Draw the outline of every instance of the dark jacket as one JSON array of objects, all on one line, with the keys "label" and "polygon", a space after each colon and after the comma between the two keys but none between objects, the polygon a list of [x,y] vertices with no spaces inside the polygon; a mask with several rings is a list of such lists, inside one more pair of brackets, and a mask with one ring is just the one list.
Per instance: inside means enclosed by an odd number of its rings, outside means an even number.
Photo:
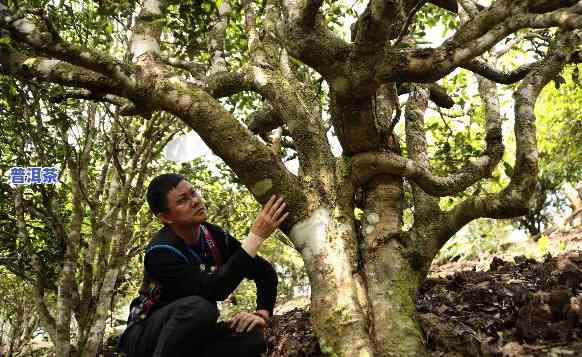
[{"label": "dark jacket", "polygon": [[[244,277],[255,281],[257,288],[257,310],[262,309],[267,310],[272,315],[277,293],[277,276],[271,264],[259,256],[253,258],[241,248],[241,243],[217,226],[207,223],[203,223],[217,243],[223,263],[217,270],[212,272],[209,268],[204,269],[184,241],[179,237],[168,227],[162,228],[151,241],[146,249],[146,255],[144,259],[144,285],[152,278],[162,285],[162,291],[159,302],[154,308],[157,309],[180,298],[192,295],[198,295],[212,302],[221,301],[227,298],[237,287]],[[161,245],[165,248],[151,249],[152,247]]]}]

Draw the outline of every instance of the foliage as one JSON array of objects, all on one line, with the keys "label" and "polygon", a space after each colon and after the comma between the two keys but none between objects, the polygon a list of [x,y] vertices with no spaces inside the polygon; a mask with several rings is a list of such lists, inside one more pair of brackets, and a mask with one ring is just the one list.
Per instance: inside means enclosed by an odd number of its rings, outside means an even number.
[{"label": "foliage", "polygon": [[505,250],[511,244],[510,237],[511,239],[512,227],[507,222],[489,219],[482,219],[471,223],[465,227],[453,238],[446,243],[434,260],[433,264],[443,264],[449,261],[470,260],[480,260]]},{"label": "foliage", "polygon": [[33,338],[39,324],[38,308],[33,304],[31,304],[33,291],[30,282],[22,279],[12,274],[3,267],[0,266],[0,308],[0,353],[6,353],[7,357],[21,350]]},{"label": "foliage", "polygon": [[555,83],[563,83],[546,87],[540,96],[536,112],[540,134],[539,138],[541,175],[553,182],[567,181],[576,183],[582,180],[582,163],[579,159],[582,145],[582,84],[578,75],[582,65],[573,65],[566,68],[560,80],[557,79]]}]

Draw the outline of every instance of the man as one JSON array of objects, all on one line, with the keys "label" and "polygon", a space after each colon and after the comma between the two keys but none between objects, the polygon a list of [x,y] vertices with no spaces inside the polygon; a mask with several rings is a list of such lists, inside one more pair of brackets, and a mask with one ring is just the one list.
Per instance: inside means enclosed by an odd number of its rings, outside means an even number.
[{"label": "man", "polygon": [[[270,263],[256,255],[262,244],[289,215],[284,212],[286,205],[281,198],[271,197],[256,219],[247,238],[241,243],[218,227],[206,222],[207,213],[199,193],[192,184],[181,175],[171,173],[160,175],[152,180],[147,190],[147,200],[152,211],[164,225],[147,247],[144,260],[144,277],[139,297],[132,301],[128,327],[120,339],[119,349],[130,356],[148,357],[233,356],[258,356],[267,349],[262,331],[271,316],[276,299],[277,277]],[[254,280],[257,286],[257,311],[253,313],[241,312],[229,323],[217,322],[218,314],[216,302],[224,299],[234,291],[244,277]]]}]

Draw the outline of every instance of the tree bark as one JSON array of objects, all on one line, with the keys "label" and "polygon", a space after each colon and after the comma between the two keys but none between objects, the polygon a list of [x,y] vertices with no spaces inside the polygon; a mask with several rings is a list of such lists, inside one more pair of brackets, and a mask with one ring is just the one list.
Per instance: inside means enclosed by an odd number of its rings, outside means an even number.
[{"label": "tree bark", "polygon": [[573,185],[567,182],[563,184],[563,190],[566,196],[570,203],[570,205],[573,211],[576,211],[582,208],[582,196],[581,194],[582,190],[580,190],[576,189]]}]

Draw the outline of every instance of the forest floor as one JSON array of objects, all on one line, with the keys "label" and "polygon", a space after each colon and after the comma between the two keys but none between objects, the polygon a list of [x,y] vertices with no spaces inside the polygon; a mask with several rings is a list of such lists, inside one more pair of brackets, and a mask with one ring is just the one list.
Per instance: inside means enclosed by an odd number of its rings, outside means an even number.
[{"label": "forest floor", "polygon": [[[433,357],[474,356],[502,356],[506,357],[529,356],[582,356],[582,228],[565,233],[552,235],[550,244],[543,249],[552,253],[539,260],[518,256],[491,257],[485,261],[450,263],[433,268],[430,276],[424,283],[417,300],[418,318],[427,338],[427,344]],[[274,316],[272,327],[267,332],[268,349],[268,357],[279,357],[322,356],[311,326],[308,306],[288,308],[279,315]]]}]

